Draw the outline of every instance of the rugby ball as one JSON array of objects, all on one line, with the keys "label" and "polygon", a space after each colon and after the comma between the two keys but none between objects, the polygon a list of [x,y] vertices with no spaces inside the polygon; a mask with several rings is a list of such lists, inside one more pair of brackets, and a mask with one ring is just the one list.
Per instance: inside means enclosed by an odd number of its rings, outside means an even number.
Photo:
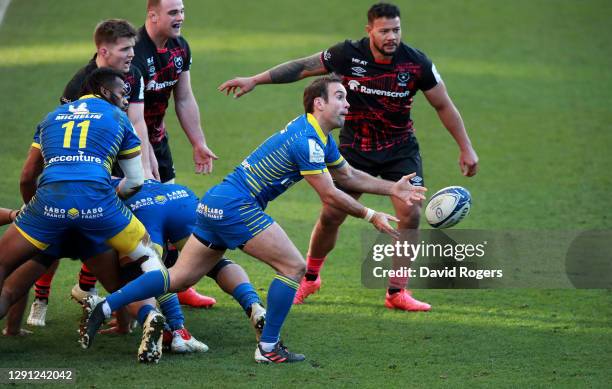
[{"label": "rugby ball", "polygon": [[452,186],[441,189],[430,198],[425,210],[426,221],[434,228],[448,228],[453,226],[460,222],[469,212],[471,207],[471,196],[468,190],[460,186]]}]

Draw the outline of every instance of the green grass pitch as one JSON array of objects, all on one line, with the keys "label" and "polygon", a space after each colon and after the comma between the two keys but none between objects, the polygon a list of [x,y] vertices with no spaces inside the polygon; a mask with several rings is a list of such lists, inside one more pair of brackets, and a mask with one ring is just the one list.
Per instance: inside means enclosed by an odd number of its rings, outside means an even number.
[{"label": "green grass pitch", "polygon": [[[323,270],[323,290],[291,311],[282,334],[292,348],[307,355],[307,362],[290,366],[258,366],[253,362],[254,336],[240,307],[208,280],[201,281],[197,289],[218,298],[218,305],[209,311],[185,309],[188,329],[212,348],[206,355],[165,355],[158,366],[139,366],[135,359],[140,331],[124,337],[100,336],[91,350],[80,350],[75,331],[80,311],[68,298],[79,264],[63,260],[54,282],[46,328],[34,328],[34,334],[22,339],[0,338],[0,367],[42,368],[69,367],[76,369],[78,387],[211,387],[262,386],[459,387],[608,387],[612,381],[612,298],[609,290],[416,290],[417,297],[433,304],[427,315],[387,311],[383,306],[384,291],[362,288],[360,275],[362,257],[360,236],[371,227],[355,218],[344,225],[339,243]],[[468,186],[474,198],[472,213],[459,227],[498,230],[611,230],[612,215],[610,211],[612,124],[612,48],[610,44],[612,3],[603,0],[431,1],[400,1],[404,41],[423,50],[435,63],[461,112],[481,161],[481,172],[471,180],[459,175],[456,146],[421,95],[414,102],[414,120],[424,159],[426,180],[431,192],[448,185]],[[201,193],[221,179],[256,145],[301,112],[301,94],[306,81],[288,85],[264,86],[236,101],[215,91],[220,82],[238,75],[249,75],[289,59],[309,55],[346,38],[361,38],[370,1],[311,0],[307,2],[270,0],[222,2],[186,0],[186,20],[183,32],[193,51],[192,80],[210,147],[220,156],[212,176],[193,175],[190,149],[172,110],[166,116],[180,182]],[[93,54],[92,30],[97,22],[108,17],[125,17],[138,26],[144,21],[144,1],[13,0],[0,27],[0,165],[0,207],[20,207],[18,183],[20,171],[37,122],[55,106],[66,82]],[[304,254],[320,207],[317,195],[303,182],[269,206],[269,211]],[[244,266],[263,297],[274,273],[268,268],[236,251],[229,256]],[[363,201],[374,208],[392,211],[387,199],[367,195]]]}]

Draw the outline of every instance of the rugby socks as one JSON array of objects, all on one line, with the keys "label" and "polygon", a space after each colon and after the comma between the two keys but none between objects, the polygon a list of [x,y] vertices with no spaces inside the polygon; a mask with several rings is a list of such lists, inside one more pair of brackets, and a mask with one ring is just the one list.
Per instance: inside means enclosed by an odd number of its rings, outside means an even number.
[{"label": "rugby socks", "polygon": [[97,281],[97,279],[94,274],[90,272],[90,270],[83,264],[79,273],[79,285],[80,289],[87,292],[94,288]]},{"label": "rugby socks", "polygon": [[249,282],[245,282],[235,287],[232,293],[233,298],[239,303],[247,315],[250,316],[251,305],[255,303],[262,303],[258,295],[253,286]]},{"label": "rugby socks", "polygon": [[387,291],[390,296],[401,291],[403,289],[393,288],[389,287]]},{"label": "rugby socks", "polygon": [[260,345],[264,351],[271,351],[274,345],[279,341],[280,331],[283,324],[292,306],[294,297],[299,286],[297,282],[283,275],[277,274],[269,287],[267,299],[267,310],[265,323],[260,341]]},{"label": "rugby socks", "polygon": [[170,283],[168,271],[164,269],[147,272],[138,277],[107,297],[104,304],[108,306],[111,312],[116,310],[130,303],[148,298],[165,294],[169,287]]},{"label": "rugby socks", "polygon": [[158,297],[157,300],[159,303],[162,313],[166,318],[167,323],[172,331],[177,330],[183,328],[184,322],[184,316],[176,293],[167,293],[163,295]]},{"label": "rugby socks", "polygon": [[323,266],[326,257],[321,258],[317,258],[309,256],[307,256],[307,268],[305,278],[308,281],[315,281],[317,278]]},{"label": "rugby socks", "polygon": [[51,283],[54,276],[55,271],[56,267],[51,267],[48,271],[39,278],[35,283],[35,298],[43,301],[47,303],[49,298],[50,294]]},{"label": "rugby socks", "polygon": [[137,314],[137,320],[141,327],[143,326],[150,311],[154,310],[155,308],[151,305],[147,304],[147,305],[142,306],[139,310]]}]

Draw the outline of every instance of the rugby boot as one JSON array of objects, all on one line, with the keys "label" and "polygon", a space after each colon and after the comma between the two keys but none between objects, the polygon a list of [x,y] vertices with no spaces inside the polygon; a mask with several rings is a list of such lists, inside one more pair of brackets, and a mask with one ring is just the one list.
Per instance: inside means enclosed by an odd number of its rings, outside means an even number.
[{"label": "rugby boot", "polygon": [[250,308],[250,312],[249,316],[251,324],[256,334],[256,338],[259,343],[261,336],[265,322],[266,312],[265,308],[261,304],[257,303],[253,303]]},{"label": "rugby boot", "polygon": [[385,302],[385,306],[390,309],[395,309],[409,311],[429,311],[432,307],[428,304],[420,301],[412,297],[410,292],[405,289],[398,292],[391,295],[387,292]]},{"label": "rugby boot", "polygon": [[48,305],[47,301],[36,298],[32,304],[31,309],[29,315],[27,319],[27,324],[33,326],[41,326],[41,327],[46,325],[46,316]]},{"label": "rugby boot", "polygon": [[299,354],[291,352],[279,341],[276,344],[273,350],[268,352],[264,351],[258,343],[255,353],[255,361],[258,363],[274,363],[278,364],[283,363],[287,363],[300,362],[305,360],[305,356],[303,354]]},{"label": "rugby boot", "polygon": [[93,288],[88,291],[83,290],[78,283],[73,286],[73,287],[71,291],[71,295],[72,299],[73,299],[80,304],[82,304],[84,299],[90,295],[93,295],[98,296],[97,288]]},{"label": "rugby boot", "polygon": [[154,310],[151,310],[148,315],[143,326],[143,332],[141,342],[138,351],[138,360],[142,363],[158,363],[162,355],[162,342],[165,319],[162,314]]},{"label": "rugby boot", "polygon": [[79,328],[79,342],[82,348],[87,349],[92,345],[94,337],[106,319],[102,307],[105,300],[95,295],[90,295],[83,300],[82,309],[83,307],[83,312]]},{"label": "rugby boot", "polygon": [[210,308],[216,304],[216,300],[214,298],[199,294],[193,287],[192,287],[182,292],[177,293],[180,304],[198,308]]},{"label": "rugby boot", "polygon": [[320,275],[313,281],[309,281],[304,277],[301,281],[293,302],[294,305],[303,304],[305,299],[310,295],[316,293],[320,289],[322,282]]},{"label": "rugby boot", "polygon": [[205,352],[209,350],[208,346],[202,342],[198,341],[195,337],[192,336],[186,328],[182,328],[172,332],[172,339],[170,348],[172,352],[177,353],[186,353]]}]

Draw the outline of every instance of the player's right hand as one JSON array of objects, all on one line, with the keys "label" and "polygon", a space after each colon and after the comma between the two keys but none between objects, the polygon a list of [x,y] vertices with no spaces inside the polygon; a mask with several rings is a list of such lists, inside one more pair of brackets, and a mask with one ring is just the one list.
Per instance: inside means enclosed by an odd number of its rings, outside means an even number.
[{"label": "player's right hand", "polygon": [[415,186],[410,183],[410,179],[416,176],[416,173],[412,173],[404,176],[394,184],[391,190],[392,195],[398,198],[406,203],[406,205],[411,206],[416,202],[421,201],[426,199],[424,194],[427,190],[427,188],[420,186]]},{"label": "player's right hand", "polygon": [[239,77],[229,80],[221,84],[217,89],[221,92],[226,94],[226,96],[233,94],[234,98],[238,98],[254,89],[257,84],[256,83],[253,77]]},{"label": "player's right hand", "polygon": [[398,239],[400,235],[398,231],[392,227],[389,223],[389,221],[399,222],[399,219],[397,217],[381,212],[376,212],[370,221],[378,231],[389,234],[391,236],[396,239]]}]

